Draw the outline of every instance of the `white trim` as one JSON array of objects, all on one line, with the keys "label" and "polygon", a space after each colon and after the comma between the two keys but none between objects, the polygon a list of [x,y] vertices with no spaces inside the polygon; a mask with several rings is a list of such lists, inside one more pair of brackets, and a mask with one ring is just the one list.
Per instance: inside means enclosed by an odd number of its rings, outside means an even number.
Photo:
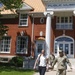
[{"label": "white trim", "polygon": [[25,3],[23,3],[22,7],[19,9],[17,10],[32,10],[33,8]]},{"label": "white trim", "polygon": [[53,16],[54,15],[54,11],[50,10],[52,11],[45,11],[44,14],[46,17],[49,13],[50,16]]},{"label": "white trim", "polygon": [[[26,26],[24,27],[28,26],[28,14],[26,13],[20,13],[19,16],[19,26],[18,24],[19,27]],[[25,25],[20,25],[21,15],[22,14],[27,14],[27,24]]]},{"label": "white trim", "polygon": [[11,58],[16,56],[14,55],[10,56],[12,55],[0,55],[0,57],[5,58]]},{"label": "white trim", "polygon": [[34,21],[35,17],[34,19],[34,14],[32,14],[32,35],[31,40],[33,43],[34,33]]},{"label": "white trim", "polygon": [[53,3],[48,3],[46,6],[47,10],[50,11],[48,10],[55,11],[71,11],[75,10],[75,2],[69,2],[65,3],[67,2],[61,2],[63,3],[57,2],[58,3],[55,2]]},{"label": "white trim", "polygon": [[35,17],[34,19],[34,14],[31,14],[32,18],[32,28],[31,39],[31,57],[33,55],[32,46],[33,42],[34,43],[33,39],[34,41],[34,21]]},{"label": "white trim", "polygon": [[[16,48],[16,54],[28,54],[28,36],[21,36],[17,36],[17,40],[15,41],[17,41]],[[22,52],[22,49],[19,53],[18,48],[17,46],[21,44],[18,44],[18,39],[19,37],[22,38],[22,37],[26,38],[26,42],[27,48],[26,46]]]},{"label": "white trim", "polygon": [[10,44],[9,51],[1,51],[0,49],[0,53],[3,53],[10,54],[11,50],[11,40],[12,40],[10,36],[3,36],[6,37],[10,37],[10,42],[9,46]]},{"label": "white trim", "polygon": [[44,21],[44,17],[41,17],[40,19],[40,23],[43,24],[45,20]]},{"label": "white trim", "polygon": [[47,11],[59,11],[57,12],[64,11],[74,11],[75,9],[75,8],[70,8],[72,9],[69,8],[65,9],[67,8],[63,8],[59,9],[47,9]]},{"label": "white trim", "polygon": [[41,0],[45,3],[50,3],[48,2],[52,3],[56,2],[57,4],[58,2],[60,3],[63,2],[61,3],[66,2],[64,3],[70,2],[68,3],[73,2],[75,2],[75,0]]},{"label": "white trim", "polygon": [[[74,39],[72,37],[68,36],[65,35],[65,37],[71,38],[73,41],[74,43]],[[55,38],[55,40],[59,38],[64,37],[63,35],[61,36],[59,36]]]},{"label": "white trim", "polygon": [[0,51],[0,53],[10,54],[10,52],[8,52]]}]

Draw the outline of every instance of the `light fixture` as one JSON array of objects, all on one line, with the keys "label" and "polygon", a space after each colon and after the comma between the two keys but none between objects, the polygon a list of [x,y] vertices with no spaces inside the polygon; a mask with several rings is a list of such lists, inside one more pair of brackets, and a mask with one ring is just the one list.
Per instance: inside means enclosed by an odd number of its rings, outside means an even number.
[{"label": "light fixture", "polygon": [[73,12],[74,16],[75,14],[75,9]]},{"label": "light fixture", "polygon": [[8,35],[6,30],[6,33],[3,35],[6,36]]},{"label": "light fixture", "polygon": [[40,36],[43,36],[43,31],[40,31]]},{"label": "light fixture", "polygon": [[53,15],[55,13],[52,11],[50,11],[50,15]]},{"label": "light fixture", "polygon": [[22,37],[24,35],[24,31],[21,31],[20,35],[21,34]]}]

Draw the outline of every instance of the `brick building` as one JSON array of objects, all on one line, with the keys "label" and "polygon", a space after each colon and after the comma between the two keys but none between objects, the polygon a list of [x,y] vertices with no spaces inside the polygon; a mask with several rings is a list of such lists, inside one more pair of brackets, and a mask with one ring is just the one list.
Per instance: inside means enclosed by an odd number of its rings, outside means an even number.
[{"label": "brick building", "polygon": [[74,58],[75,56],[75,20],[74,22],[75,18],[75,0],[23,0],[24,2],[22,8],[15,10],[17,11],[12,12],[9,10],[4,10],[1,12],[2,16],[1,18],[0,16],[0,21],[5,25],[9,27],[9,28],[8,32],[4,35],[2,41],[1,39],[0,48],[0,58],[9,59],[17,55],[26,56],[33,56],[33,57],[38,55],[41,51],[41,49],[45,49],[47,55],[50,55],[51,52],[55,52],[54,53],[56,57],[58,54],[59,49],[61,49],[65,52],[66,52],[69,58]]}]

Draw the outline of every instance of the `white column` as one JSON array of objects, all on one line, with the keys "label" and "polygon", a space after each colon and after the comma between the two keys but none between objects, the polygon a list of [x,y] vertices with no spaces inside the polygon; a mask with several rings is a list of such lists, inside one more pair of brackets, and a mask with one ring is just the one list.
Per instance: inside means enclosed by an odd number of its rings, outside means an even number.
[{"label": "white column", "polygon": [[57,44],[57,58],[59,55],[59,44]]},{"label": "white column", "polygon": [[73,13],[75,17],[75,9],[73,12]]},{"label": "white column", "polygon": [[46,53],[49,58],[50,53],[51,43],[51,16],[53,12],[49,13],[51,12],[47,13],[46,14],[47,17],[46,22],[46,40],[45,38],[46,44]]}]

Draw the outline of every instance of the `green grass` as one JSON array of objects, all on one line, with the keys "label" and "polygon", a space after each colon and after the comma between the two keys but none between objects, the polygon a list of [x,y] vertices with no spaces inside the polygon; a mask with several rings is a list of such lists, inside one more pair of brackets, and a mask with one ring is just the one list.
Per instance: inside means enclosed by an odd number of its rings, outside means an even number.
[{"label": "green grass", "polygon": [[14,67],[13,68],[7,67],[0,67],[0,75],[33,75],[34,73],[34,71],[30,70],[19,69]]}]

